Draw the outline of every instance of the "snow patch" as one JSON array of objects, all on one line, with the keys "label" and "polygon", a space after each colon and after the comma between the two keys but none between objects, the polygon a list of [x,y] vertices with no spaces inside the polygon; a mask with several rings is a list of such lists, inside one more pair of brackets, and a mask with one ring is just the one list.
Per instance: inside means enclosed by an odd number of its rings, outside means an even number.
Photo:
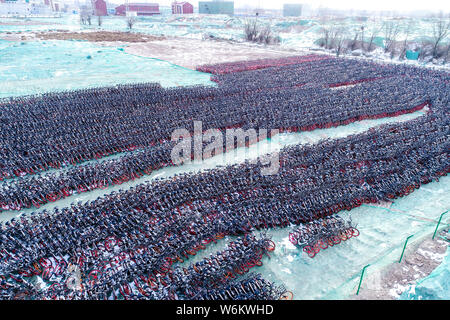
[{"label": "snow patch", "polygon": [[440,262],[442,262],[444,258],[446,255],[446,253],[441,254],[432,252],[431,251],[427,251],[422,249],[418,249],[418,253],[427,258]]}]

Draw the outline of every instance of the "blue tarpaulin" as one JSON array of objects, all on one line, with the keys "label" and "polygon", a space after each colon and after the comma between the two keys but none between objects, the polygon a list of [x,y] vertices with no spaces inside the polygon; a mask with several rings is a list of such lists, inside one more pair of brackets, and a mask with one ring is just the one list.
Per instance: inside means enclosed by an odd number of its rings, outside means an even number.
[{"label": "blue tarpaulin", "polygon": [[419,54],[421,52],[417,51],[418,52],[407,50],[406,53],[406,58],[409,60],[418,60]]}]

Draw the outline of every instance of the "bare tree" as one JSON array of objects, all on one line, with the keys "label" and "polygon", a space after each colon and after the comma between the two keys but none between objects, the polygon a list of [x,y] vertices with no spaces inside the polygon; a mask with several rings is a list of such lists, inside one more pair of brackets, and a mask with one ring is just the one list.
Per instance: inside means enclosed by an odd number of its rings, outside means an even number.
[{"label": "bare tree", "polygon": [[431,56],[432,48],[432,46],[428,40],[424,40],[424,38],[421,42],[420,46],[419,55],[419,60],[423,61],[424,60]]},{"label": "bare tree", "polygon": [[353,39],[350,41],[349,46],[350,50],[356,50],[357,46],[357,42],[359,34],[359,29],[355,29],[357,30],[354,30],[354,34],[355,32]]},{"label": "bare tree", "polygon": [[251,42],[255,42],[267,44],[278,43],[280,38],[273,34],[272,29],[270,25],[263,25],[259,23],[256,19],[252,20],[247,20],[244,26],[244,32],[246,40]]},{"label": "bare tree", "polygon": [[391,52],[391,57],[393,53],[393,52],[395,48],[395,43],[397,39],[398,35],[400,31],[400,26],[398,22],[394,21],[386,21],[383,26],[384,35],[385,41],[385,52]]},{"label": "bare tree", "polygon": [[413,22],[411,19],[408,23],[406,30],[405,37],[402,44],[401,50],[399,55],[399,59],[403,60],[405,58],[406,54],[407,47],[408,43],[408,38],[410,33],[413,26]]},{"label": "bare tree", "polygon": [[363,50],[364,46],[364,34],[365,26],[363,25],[360,27],[361,31],[361,47]]},{"label": "bare tree", "polygon": [[321,41],[321,45],[325,48],[329,47],[328,46],[330,35],[330,31],[329,26],[322,26],[321,31],[322,37]]},{"label": "bare tree", "polygon": [[341,27],[340,27],[336,33],[335,41],[336,47],[336,56],[339,57],[342,52],[343,52],[345,39],[345,35],[346,33],[345,28]]},{"label": "bare tree", "polygon": [[254,42],[258,34],[258,28],[256,19],[252,19],[254,20],[248,20],[245,22],[244,29],[245,36],[247,41]]},{"label": "bare tree", "polygon": [[433,50],[432,52],[433,58],[438,58],[438,48],[440,43],[448,36],[450,28],[450,19],[448,18],[444,18],[442,12],[441,12],[437,18],[433,25]]},{"label": "bare tree", "polygon": [[330,27],[330,32],[328,44],[328,49],[332,49],[336,48],[338,40],[343,40],[338,38],[344,37],[343,27],[335,24],[332,24]]},{"label": "bare tree", "polygon": [[126,21],[127,27],[131,30],[136,22],[136,21],[135,17],[131,16],[129,17],[128,17]]},{"label": "bare tree", "polygon": [[321,27],[320,31],[322,36],[321,41],[321,45],[326,49],[328,49],[332,47],[332,41],[333,35],[335,32],[335,26],[329,22],[329,18],[324,16],[320,19]]},{"label": "bare tree", "polygon": [[91,15],[92,13],[90,9],[86,6],[82,6],[80,9],[80,20],[81,24],[85,25],[85,24],[89,23],[90,26],[91,22]]},{"label": "bare tree", "polygon": [[449,54],[450,56],[450,44],[448,44],[446,50],[444,57],[443,64],[446,64],[450,57]]},{"label": "bare tree", "polygon": [[[381,30],[381,28],[375,24],[374,25],[371,29],[369,34],[369,38],[366,51],[367,50],[369,52],[373,50],[374,50],[374,42],[375,38],[376,38]],[[363,47],[364,49],[364,44]]]},{"label": "bare tree", "polygon": [[258,42],[261,43],[269,44],[273,42],[274,42],[275,38],[272,34],[272,30],[270,25],[266,25],[265,27],[260,29],[257,39]]}]

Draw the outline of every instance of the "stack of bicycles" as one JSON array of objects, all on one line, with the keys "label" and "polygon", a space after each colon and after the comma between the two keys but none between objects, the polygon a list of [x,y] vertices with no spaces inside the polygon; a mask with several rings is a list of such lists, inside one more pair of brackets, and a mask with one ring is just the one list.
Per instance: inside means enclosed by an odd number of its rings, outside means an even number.
[{"label": "stack of bicycles", "polygon": [[359,231],[349,218],[348,222],[338,216],[332,216],[308,222],[310,223],[301,224],[297,229],[289,234],[289,239],[292,244],[302,247],[304,252],[305,252],[312,258],[323,249],[336,245],[353,237],[359,236]]}]

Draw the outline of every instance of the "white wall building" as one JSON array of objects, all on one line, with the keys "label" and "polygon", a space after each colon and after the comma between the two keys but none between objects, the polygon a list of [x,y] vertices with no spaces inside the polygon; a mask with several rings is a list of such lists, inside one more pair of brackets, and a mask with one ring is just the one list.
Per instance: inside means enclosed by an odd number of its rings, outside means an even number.
[{"label": "white wall building", "polygon": [[31,5],[24,0],[5,0],[4,2],[0,2],[0,16],[25,16],[30,14],[31,9]]},{"label": "white wall building", "polygon": [[52,16],[54,15],[53,0],[0,0],[0,16]]},{"label": "white wall building", "polygon": [[42,2],[34,2],[36,3],[31,3],[31,8],[30,13],[31,15],[35,15],[48,16],[53,15],[53,12],[51,7]]}]

